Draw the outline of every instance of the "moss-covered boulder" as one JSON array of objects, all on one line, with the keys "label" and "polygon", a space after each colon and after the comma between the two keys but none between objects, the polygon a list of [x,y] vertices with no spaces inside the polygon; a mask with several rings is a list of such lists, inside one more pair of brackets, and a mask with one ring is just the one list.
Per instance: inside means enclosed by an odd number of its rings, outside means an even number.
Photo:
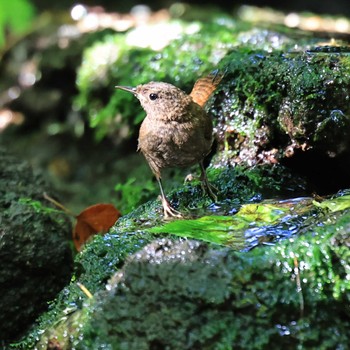
[{"label": "moss-covered boulder", "polygon": [[322,191],[339,189],[348,184],[350,153],[350,113],[348,101],[348,93],[350,86],[350,61],[348,52],[341,48],[315,47],[301,52],[276,51],[272,52],[253,50],[246,51],[238,49],[228,55],[219,65],[227,71],[226,82],[221,85],[210,110],[217,123],[217,133],[221,151],[219,161],[224,159],[234,163],[244,162],[250,164],[283,162],[295,170],[302,171],[309,176],[316,189]]},{"label": "moss-covered boulder", "polygon": [[54,299],[56,295],[70,279],[72,268],[72,252],[68,243],[69,227],[66,222],[55,215],[43,203],[43,193],[49,189],[41,176],[34,173],[27,163],[19,160],[15,157],[8,154],[1,147],[0,152],[0,257],[1,264],[0,279],[1,292],[0,309],[0,338],[2,343],[20,338],[39,314],[47,309],[47,303]]},{"label": "moss-covered boulder", "polygon": [[[219,165],[242,163],[250,165],[282,162],[293,170],[307,176],[313,185],[313,190],[323,193],[330,193],[349,186],[350,173],[347,165],[350,159],[348,91],[350,86],[349,73],[349,51],[344,41],[334,41],[336,46],[324,45],[328,38],[318,38],[301,31],[295,32],[283,27],[269,28],[252,28],[249,24],[236,21],[222,14],[217,14],[204,23],[173,20],[157,25],[149,25],[141,30],[137,28],[124,33],[109,33],[84,51],[84,60],[78,72],[78,94],[74,101],[76,109],[88,112],[91,123],[100,138],[110,135],[119,143],[131,136],[137,137],[138,127],[145,114],[133,96],[115,91],[114,84],[132,86],[151,81],[167,81],[189,92],[197,78],[216,68],[227,74],[206,107],[214,119],[219,147],[219,152],[214,164]],[[177,38],[162,42],[162,47],[156,46],[159,30],[177,32]],[[145,41],[139,40],[147,30],[154,40]],[[102,56],[108,56],[109,60],[100,60]],[[318,175],[313,177],[315,168]]]},{"label": "moss-covered boulder", "polygon": [[[152,349],[156,348],[183,349],[254,349],[281,348],[294,349],[298,347],[332,349],[337,347],[346,348],[350,337],[348,325],[350,320],[347,308],[350,298],[349,236],[350,231],[349,194],[315,205],[311,216],[307,216],[294,202],[290,209],[296,217],[296,221],[290,221],[290,229],[299,221],[304,220],[298,229],[300,236],[290,235],[290,238],[273,245],[266,241],[260,241],[260,248],[238,251],[222,246],[181,239],[160,239],[154,241],[127,258],[125,263],[109,281],[106,287],[85,300],[72,314],[62,317],[44,332],[35,349],[44,349],[53,342],[62,349]],[[116,228],[115,235],[109,235],[106,241],[102,236],[90,245],[95,249],[102,245],[107,252],[120,238],[125,239]],[[227,232],[231,230],[232,240],[245,236],[249,240],[248,234],[255,224],[251,222],[244,235],[233,232],[241,226],[233,220]],[[277,222],[265,223],[265,230],[271,233]],[[129,241],[137,242],[140,238],[139,234],[129,236]],[[331,221],[325,215],[329,209],[334,213]],[[255,217],[256,222],[263,220],[264,212]],[[103,257],[101,264],[108,263]],[[278,212],[278,203],[273,211]],[[281,222],[287,221],[285,215]],[[187,229],[195,227],[189,224]],[[217,225],[216,230],[223,230]]]},{"label": "moss-covered boulder", "polygon": [[[110,281],[106,291],[97,295],[92,309],[91,320],[85,330],[83,339],[77,349],[88,349],[108,346],[113,349],[150,349],[154,348],[185,349],[238,349],[285,348],[292,349],[301,346],[308,348],[316,348],[328,345],[324,348],[346,347],[350,336],[348,325],[350,318],[343,305],[350,302],[349,282],[346,278],[350,273],[348,262],[349,250],[342,245],[334,245],[330,239],[338,239],[335,226],[328,229],[326,236],[322,230],[306,235],[296,242],[285,242],[278,246],[256,250],[243,254],[193,241],[173,242],[166,240],[156,241],[131,257],[125,266]],[[349,237],[350,221],[348,214],[338,222],[337,227]],[[321,243],[317,246],[312,245],[316,239]],[[325,282],[324,275],[328,276]]]}]

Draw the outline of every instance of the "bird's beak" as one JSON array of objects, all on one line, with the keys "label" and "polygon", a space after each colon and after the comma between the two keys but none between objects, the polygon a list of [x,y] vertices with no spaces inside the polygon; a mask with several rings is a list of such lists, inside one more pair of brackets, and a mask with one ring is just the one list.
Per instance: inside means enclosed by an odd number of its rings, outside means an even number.
[{"label": "bird's beak", "polygon": [[115,86],[116,89],[120,89],[134,94],[135,95],[137,95],[136,88],[137,87],[121,86]]}]

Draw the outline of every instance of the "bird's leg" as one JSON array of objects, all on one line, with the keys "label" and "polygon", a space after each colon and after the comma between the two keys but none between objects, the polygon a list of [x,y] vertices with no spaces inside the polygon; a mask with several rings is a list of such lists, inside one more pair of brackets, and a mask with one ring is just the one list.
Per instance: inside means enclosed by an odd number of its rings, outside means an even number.
[{"label": "bird's leg", "polygon": [[203,164],[203,161],[202,161],[198,164],[200,165],[201,173],[200,179],[201,181],[202,190],[207,193],[207,195],[214,201],[212,202],[217,202],[217,196],[215,192],[219,191],[214,187],[214,186],[209,183],[207,176],[206,171]]},{"label": "bird's leg", "polygon": [[178,218],[182,218],[182,217],[181,213],[175,210],[170,204],[170,203],[165,195],[162,184],[161,179],[162,178],[156,177],[160,188],[161,196],[161,200],[163,208],[164,216],[165,219],[173,218],[174,217]]}]

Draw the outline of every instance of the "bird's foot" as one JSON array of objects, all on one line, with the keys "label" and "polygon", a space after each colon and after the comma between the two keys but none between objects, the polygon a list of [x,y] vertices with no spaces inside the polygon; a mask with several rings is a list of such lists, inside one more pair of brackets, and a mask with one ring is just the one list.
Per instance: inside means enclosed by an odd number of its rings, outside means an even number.
[{"label": "bird's foot", "polygon": [[164,216],[164,219],[168,220],[174,218],[181,218],[183,217],[181,213],[173,208],[170,204],[168,200],[165,198],[160,197],[162,203]]},{"label": "bird's foot", "polygon": [[216,193],[218,192],[218,189],[214,186],[210,184],[206,176],[207,175],[199,177],[192,174],[188,174],[185,178],[184,183],[189,182],[190,182],[197,179],[201,181],[201,186],[203,193],[208,195],[213,201],[213,202],[217,202],[218,200]]}]

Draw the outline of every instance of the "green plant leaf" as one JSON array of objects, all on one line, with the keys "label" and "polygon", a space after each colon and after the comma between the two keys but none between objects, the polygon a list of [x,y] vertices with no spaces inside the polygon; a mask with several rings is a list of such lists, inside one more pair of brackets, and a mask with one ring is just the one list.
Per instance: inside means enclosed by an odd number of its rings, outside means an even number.
[{"label": "green plant leaf", "polygon": [[350,195],[345,195],[333,199],[325,200],[322,202],[313,201],[313,204],[317,207],[321,208],[322,209],[327,209],[331,211],[331,212],[335,212],[343,210],[350,208]]},{"label": "green plant leaf", "polygon": [[7,29],[11,33],[18,35],[26,31],[31,24],[34,18],[35,12],[34,8],[29,0],[13,0],[9,1],[0,1],[0,48],[5,44],[5,32]]},{"label": "green plant leaf", "polygon": [[233,216],[205,216],[198,219],[173,221],[159,227],[154,227],[148,230],[150,233],[167,233],[182,237],[189,237],[206,241],[217,244],[233,246],[238,249],[242,249],[245,245],[244,231],[253,226],[262,226],[274,224],[283,217],[290,212],[290,208],[283,206],[278,206],[270,204],[248,204],[242,206],[241,210]]}]

